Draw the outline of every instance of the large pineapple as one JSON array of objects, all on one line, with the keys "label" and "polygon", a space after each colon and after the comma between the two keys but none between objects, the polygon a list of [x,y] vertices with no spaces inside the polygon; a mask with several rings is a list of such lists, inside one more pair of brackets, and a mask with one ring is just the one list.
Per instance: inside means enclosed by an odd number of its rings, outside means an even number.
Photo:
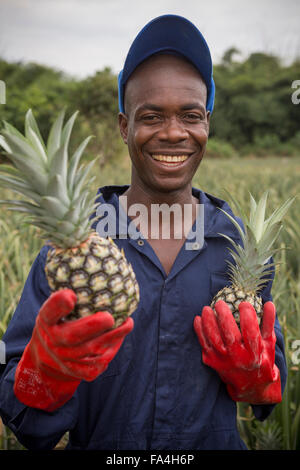
[{"label": "large pineapple", "polygon": [[237,229],[241,237],[242,245],[239,245],[227,235],[221,234],[230,242],[232,246],[229,250],[233,259],[232,261],[228,261],[229,267],[229,274],[231,285],[225,287],[216,294],[212,300],[211,307],[213,308],[218,300],[223,300],[228,304],[238,325],[239,325],[239,314],[238,305],[243,301],[251,303],[254,307],[257,313],[259,324],[261,320],[263,311],[262,300],[259,293],[263,286],[267,283],[274,268],[274,263],[270,263],[270,258],[275,254],[274,244],[283,226],[281,221],[295,198],[290,198],[267,219],[265,218],[265,214],[268,192],[266,191],[257,203],[250,193],[250,213],[249,218],[244,212],[238,203],[232,196],[228,195],[232,202],[238,210],[244,225],[244,232],[236,220],[231,215],[220,209],[231,221]]},{"label": "large pineapple", "polygon": [[120,325],[128,315],[133,313],[139,303],[139,288],[132,268],[113,240],[100,237],[97,232],[91,229],[96,208],[95,197],[90,190],[94,177],[86,179],[94,162],[79,166],[80,159],[90,139],[86,138],[69,159],[69,142],[77,112],[64,124],[64,110],[60,113],[52,126],[46,143],[44,142],[35,119],[30,109],[25,117],[25,136],[5,121],[0,143],[13,165],[0,165],[0,184],[21,194],[25,199],[4,201],[9,209],[24,212],[29,216],[28,222],[42,229],[44,236],[51,247],[48,252],[45,268],[46,277],[52,291],[67,288],[73,289],[77,295],[77,302],[73,312],[65,320],[69,320],[86,316],[101,310],[109,311],[115,317],[115,326]]}]

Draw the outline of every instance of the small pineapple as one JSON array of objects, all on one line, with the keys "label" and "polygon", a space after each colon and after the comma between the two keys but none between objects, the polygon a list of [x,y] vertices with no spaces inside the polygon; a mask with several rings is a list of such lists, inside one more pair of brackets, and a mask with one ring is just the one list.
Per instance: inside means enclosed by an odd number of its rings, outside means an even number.
[{"label": "small pineapple", "polygon": [[102,238],[90,228],[97,217],[91,218],[97,208],[90,190],[94,177],[86,179],[94,162],[79,166],[80,159],[90,139],[86,138],[69,159],[69,145],[72,129],[78,112],[74,113],[64,126],[64,110],[59,114],[50,130],[47,143],[44,142],[35,119],[30,109],[25,117],[25,136],[5,121],[0,143],[13,165],[1,165],[0,184],[24,196],[26,200],[9,200],[0,202],[7,204],[9,209],[20,211],[28,215],[28,222],[42,229],[44,235],[51,247],[48,252],[45,268],[45,273],[51,290],[55,291],[64,288],[69,288],[75,291],[78,300],[73,312],[64,319],[70,320],[86,316],[101,310],[109,311],[115,317],[115,326],[119,326],[137,307],[139,300],[139,287],[131,265],[127,261],[124,254],[111,239]]},{"label": "small pineapple", "polygon": [[229,274],[231,285],[225,287],[216,294],[212,300],[211,307],[213,308],[218,300],[223,300],[228,304],[238,325],[240,321],[238,306],[240,302],[245,301],[251,303],[254,307],[257,313],[259,324],[262,317],[263,309],[262,300],[258,293],[268,281],[274,267],[274,263],[268,263],[270,259],[275,253],[274,244],[283,226],[282,220],[295,198],[290,198],[267,219],[265,219],[265,212],[268,194],[267,190],[257,203],[250,193],[250,216],[248,217],[237,202],[232,196],[228,195],[232,202],[238,210],[242,219],[244,225],[245,231],[243,231],[239,224],[231,215],[220,209],[231,221],[237,229],[242,239],[242,246],[235,243],[231,238],[224,234],[222,234],[231,244],[233,248],[229,248],[234,262],[228,261],[229,267]]}]

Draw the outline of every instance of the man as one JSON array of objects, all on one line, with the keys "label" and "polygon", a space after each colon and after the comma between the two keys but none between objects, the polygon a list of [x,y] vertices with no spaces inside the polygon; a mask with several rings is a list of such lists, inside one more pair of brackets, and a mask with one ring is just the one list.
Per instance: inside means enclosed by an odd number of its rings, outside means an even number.
[{"label": "man", "polygon": [[[216,305],[217,318],[208,306],[214,294],[227,283],[228,242],[218,233],[225,233],[239,242],[239,234],[218,207],[233,214],[225,202],[192,187],[192,179],[204,155],[209,131],[209,123],[214,101],[214,86],[209,49],[200,32],[185,18],[165,14],[146,25],[132,44],[119,79],[120,131],[132,159],[132,174],[130,186],[100,188],[98,202],[114,206],[119,219],[126,203],[128,210],[138,204],[146,209],[147,218],[136,227],[138,237],[128,236],[131,219],[127,220],[128,233],[116,232],[116,242],[133,266],[141,290],[139,306],[131,318],[118,328],[112,330],[113,318],[104,311],[69,324],[60,324],[58,320],[72,310],[76,299],[72,291],[66,290],[51,295],[43,269],[47,252],[44,246],[32,267],[18,307],[4,338],[7,346],[7,366],[3,368],[0,387],[1,413],[4,421],[28,448],[39,449],[53,448],[65,431],[70,431],[69,449],[141,450],[146,449],[245,449],[236,427],[236,401],[249,401],[258,419],[265,419],[280,400],[286,377],[282,334],[271,299],[271,281],[261,294],[265,303],[262,334],[255,326],[255,311],[246,302],[241,309],[241,320],[248,328],[244,338],[239,337],[231,312],[224,302]],[[188,221],[173,216],[169,236],[165,238],[163,217],[156,219],[152,208],[162,205],[190,208]],[[204,229],[204,239],[199,242],[196,227]],[[174,236],[184,227],[181,237]],[[241,342],[247,340],[246,350]],[[198,211],[200,203],[205,211]]]}]

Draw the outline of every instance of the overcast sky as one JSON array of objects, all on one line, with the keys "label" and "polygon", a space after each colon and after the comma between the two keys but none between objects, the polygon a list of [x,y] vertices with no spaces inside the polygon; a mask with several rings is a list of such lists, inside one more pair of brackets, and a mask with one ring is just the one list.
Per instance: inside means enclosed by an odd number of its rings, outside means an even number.
[{"label": "overcast sky", "polygon": [[226,49],[232,46],[239,48],[243,57],[254,51],[262,51],[275,54],[290,61],[300,56],[300,0],[114,0],[0,0],[0,56],[11,61],[33,61],[55,67],[77,77],[85,77],[106,66],[110,66],[114,72],[119,72],[132,41],[141,28],[151,19],[162,14],[171,13],[183,15],[193,22],[203,33],[209,45],[214,62],[218,62]]}]

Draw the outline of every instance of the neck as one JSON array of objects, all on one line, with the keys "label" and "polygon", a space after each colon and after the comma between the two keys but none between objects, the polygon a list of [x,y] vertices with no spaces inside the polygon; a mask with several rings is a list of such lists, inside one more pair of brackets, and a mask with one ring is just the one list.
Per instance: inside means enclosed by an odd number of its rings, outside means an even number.
[{"label": "neck", "polygon": [[[171,214],[170,219],[166,218],[165,220],[169,220],[171,238],[177,229],[187,223],[190,229],[197,215],[197,205],[199,202],[197,198],[192,195],[192,188],[191,184],[185,188],[176,191],[162,192],[143,187],[137,184],[131,184],[127,191],[121,196],[126,197],[126,207],[129,217],[134,218],[137,226],[140,231],[144,232],[143,227],[147,226],[151,228],[151,230],[158,225],[160,234],[162,231],[162,227],[165,224],[163,214],[159,208],[159,215],[157,219],[157,206],[155,209],[155,205],[161,207],[165,206],[171,208],[180,206],[179,216],[180,220]],[[130,213],[130,206],[134,207],[135,203],[145,208],[145,211],[138,211],[140,215],[138,219],[135,219],[134,212]],[[185,209],[185,205],[190,206],[190,221],[184,220]],[[169,213],[167,208],[165,213]],[[178,210],[174,212],[178,214]],[[123,206],[122,199],[121,202]]]},{"label": "neck", "polygon": [[173,204],[178,204],[182,206],[186,204],[195,204],[199,201],[192,194],[192,186],[191,184],[186,187],[179,190],[170,191],[166,192],[154,190],[151,188],[145,188],[141,185],[137,184],[131,184],[130,186],[123,195],[127,197],[127,201],[128,207],[136,203],[143,204],[148,208],[150,208],[152,204],[167,204],[171,206]]}]

